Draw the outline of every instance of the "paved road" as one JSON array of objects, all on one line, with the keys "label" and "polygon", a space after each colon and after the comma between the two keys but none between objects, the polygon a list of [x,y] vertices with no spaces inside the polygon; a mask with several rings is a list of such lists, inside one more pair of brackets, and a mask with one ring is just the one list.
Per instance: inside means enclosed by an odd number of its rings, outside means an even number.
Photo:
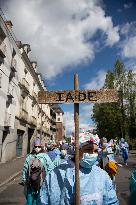
[{"label": "paved road", "polygon": [[119,199],[120,205],[128,205],[129,203],[129,194],[130,196],[129,187],[129,180],[131,173],[132,170],[135,165],[136,167],[136,155],[130,155],[129,157],[128,166],[123,165],[121,156],[116,159],[118,163],[119,162],[122,166],[123,167],[119,167],[119,172],[116,176],[117,193]]},{"label": "paved road", "polygon": [[[0,205],[24,205],[25,203],[25,199],[23,193],[23,187],[17,183],[21,182],[20,181],[20,177],[18,176],[12,181],[5,185],[0,188]],[[117,193],[120,203],[120,205],[128,205],[129,191],[129,179],[132,168],[136,165],[136,157],[131,155],[129,160],[128,167],[125,166],[119,167],[119,171],[118,175],[116,175]],[[122,164],[120,156],[117,160],[120,164],[121,162]]]},{"label": "paved road", "polygon": [[20,176],[16,177],[13,181],[8,183],[8,184],[1,187],[0,190],[0,205],[24,205],[25,203],[25,199],[23,193],[23,186],[19,185],[20,180]]}]

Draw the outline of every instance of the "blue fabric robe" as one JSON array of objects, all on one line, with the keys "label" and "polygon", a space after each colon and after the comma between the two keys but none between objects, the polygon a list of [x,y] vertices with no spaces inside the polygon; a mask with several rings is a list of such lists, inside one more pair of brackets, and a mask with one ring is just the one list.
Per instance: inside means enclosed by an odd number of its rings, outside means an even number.
[{"label": "blue fabric robe", "polygon": [[[66,162],[65,162],[58,167],[53,170],[46,178],[46,180],[42,187],[40,191],[40,201],[39,205],[74,205],[75,203],[74,199],[75,187],[75,172],[74,163],[70,161]],[[116,193],[113,187],[112,182],[110,178],[106,172],[96,165],[93,165],[91,169],[80,168],[80,204],[83,205],[118,205],[119,203],[117,198]]]}]

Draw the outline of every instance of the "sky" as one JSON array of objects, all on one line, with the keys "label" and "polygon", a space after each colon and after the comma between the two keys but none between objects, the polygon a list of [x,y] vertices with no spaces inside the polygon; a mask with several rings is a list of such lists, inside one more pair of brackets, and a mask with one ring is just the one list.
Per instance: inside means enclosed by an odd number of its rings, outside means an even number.
[{"label": "sky", "polygon": [[[13,25],[12,29],[17,39],[24,43],[30,44],[31,48],[31,60],[38,62],[38,70],[43,76],[43,78],[48,90],[68,90],[74,88],[74,74],[77,73],[79,82],[79,89],[100,89],[104,83],[106,72],[113,69],[115,61],[118,59],[122,60],[126,68],[136,70],[136,0],[56,0],[0,0],[0,6],[6,18],[12,21]],[[93,103],[88,104],[80,104],[80,128],[88,129],[96,125],[91,118],[92,115]],[[64,120],[66,128],[68,134],[74,130],[74,115],[73,104],[67,105],[60,105],[64,111]]]}]

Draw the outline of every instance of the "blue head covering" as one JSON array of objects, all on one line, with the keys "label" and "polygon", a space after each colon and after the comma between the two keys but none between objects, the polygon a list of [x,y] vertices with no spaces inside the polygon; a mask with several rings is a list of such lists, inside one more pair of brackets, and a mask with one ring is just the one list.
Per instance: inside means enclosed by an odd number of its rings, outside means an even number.
[{"label": "blue head covering", "polygon": [[39,138],[36,138],[34,142],[34,146],[41,146],[41,142]]}]

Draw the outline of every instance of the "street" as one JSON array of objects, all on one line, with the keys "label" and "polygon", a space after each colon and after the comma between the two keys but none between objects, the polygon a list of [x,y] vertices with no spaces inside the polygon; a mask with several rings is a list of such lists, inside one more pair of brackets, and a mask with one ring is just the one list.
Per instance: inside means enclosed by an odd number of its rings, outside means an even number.
[{"label": "street", "polygon": [[[1,187],[0,188],[0,204],[3,205],[11,205],[9,204],[18,205],[24,205],[25,203],[25,199],[23,193],[23,186],[19,185],[20,180],[20,176],[17,176],[16,178],[7,184],[6,184]],[[131,172],[132,169],[135,165],[135,155],[130,155],[129,158],[128,166],[121,165],[123,167],[119,166],[119,172],[116,176],[117,192],[118,197],[119,199],[120,205],[128,205],[129,191],[129,179]],[[121,157],[117,157],[117,159],[118,163],[122,163],[122,161]]]},{"label": "street", "polygon": [[25,203],[25,199],[23,193],[23,186],[19,185],[20,180],[20,176],[19,176],[14,179],[14,180],[10,182],[6,185],[2,186],[0,189],[0,204],[3,205],[13,204],[14,205],[24,205]]},{"label": "street", "polygon": [[122,164],[122,167],[119,167],[119,172],[116,176],[117,193],[119,199],[120,205],[128,205],[129,203],[129,176],[130,178],[132,168],[135,166],[135,156],[131,155],[129,155],[129,157],[128,166],[123,165],[122,162],[122,158],[120,157],[116,158],[117,162]]}]

